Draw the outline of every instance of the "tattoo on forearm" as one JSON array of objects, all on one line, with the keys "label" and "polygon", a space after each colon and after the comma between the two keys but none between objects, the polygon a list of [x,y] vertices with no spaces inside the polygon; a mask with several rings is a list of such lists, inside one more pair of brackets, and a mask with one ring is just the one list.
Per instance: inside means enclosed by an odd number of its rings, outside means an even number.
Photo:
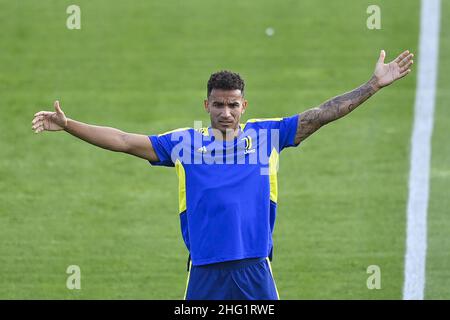
[{"label": "tattoo on forearm", "polygon": [[296,144],[304,140],[322,126],[328,123],[338,119],[348,114],[373,95],[378,89],[375,78],[373,76],[369,81],[354,90],[333,98],[325,102],[319,106],[308,110],[300,114],[296,138]]}]

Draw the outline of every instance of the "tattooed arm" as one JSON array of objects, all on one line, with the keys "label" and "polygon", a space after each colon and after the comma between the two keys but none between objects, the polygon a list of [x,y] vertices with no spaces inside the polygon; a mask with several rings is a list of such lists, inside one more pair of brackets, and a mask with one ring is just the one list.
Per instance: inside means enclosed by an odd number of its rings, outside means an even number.
[{"label": "tattooed arm", "polygon": [[298,124],[295,142],[297,144],[304,140],[324,125],[340,118],[346,115],[355,109],[374,94],[380,89],[409,74],[411,70],[409,68],[413,63],[412,59],[413,55],[406,51],[399,55],[395,60],[388,64],[384,64],[385,52],[382,50],[373,75],[370,80],[354,90],[333,98],[325,102],[318,107],[307,110],[300,114]]}]

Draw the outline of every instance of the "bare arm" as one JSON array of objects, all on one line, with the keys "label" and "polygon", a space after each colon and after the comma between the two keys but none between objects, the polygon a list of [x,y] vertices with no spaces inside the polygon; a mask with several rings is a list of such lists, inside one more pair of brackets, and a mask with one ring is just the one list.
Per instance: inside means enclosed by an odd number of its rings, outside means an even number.
[{"label": "bare arm", "polygon": [[307,110],[300,114],[295,141],[296,145],[304,140],[316,131],[321,127],[346,115],[355,109],[379,90],[397,80],[404,77],[411,71],[409,68],[413,63],[412,59],[413,55],[406,51],[399,55],[395,60],[388,64],[384,64],[385,52],[381,51],[374,73],[370,80],[354,90],[328,100],[317,107]]},{"label": "bare arm", "polygon": [[44,131],[57,131],[64,130],[74,136],[94,145],[111,151],[127,153],[150,161],[157,161],[159,160],[152,146],[150,139],[145,135],[128,133],[114,128],[91,125],[80,122],[67,118],[61,109],[58,101],[55,101],[55,112],[49,112],[43,111],[36,113],[32,123],[32,129],[37,133]]}]

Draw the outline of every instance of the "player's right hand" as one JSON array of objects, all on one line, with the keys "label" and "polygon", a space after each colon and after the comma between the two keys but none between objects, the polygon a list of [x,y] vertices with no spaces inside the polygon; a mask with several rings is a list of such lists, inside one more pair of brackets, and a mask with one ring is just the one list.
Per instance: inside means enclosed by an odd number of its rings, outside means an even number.
[{"label": "player's right hand", "polygon": [[60,108],[59,101],[55,101],[54,104],[55,112],[41,111],[35,114],[32,123],[32,129],[35,133],[39,133],[43,131],[55,131],[64,130],[67,125],[67,119],[64,113]]}]

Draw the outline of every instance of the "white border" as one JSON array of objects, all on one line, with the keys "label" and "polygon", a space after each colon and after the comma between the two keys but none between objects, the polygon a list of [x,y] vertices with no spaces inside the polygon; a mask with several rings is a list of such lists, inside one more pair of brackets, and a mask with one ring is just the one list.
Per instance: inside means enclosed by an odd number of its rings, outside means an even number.
[{"label": "white border", "polygon": [[421,7],[420,36],[419,42],[417,87],[416,91],[415,104],[414,124],[411,143],[411,156],[409,180],[409,190],[407,210],[407,232],[404,277],[403,300],[420,300],[424,299],[426,254],[427,246],[427,214],[429,190],[429,176],[431,152],[431,140],[433,128],[433,123],[439,47],[440,0],[421,0]]}]

